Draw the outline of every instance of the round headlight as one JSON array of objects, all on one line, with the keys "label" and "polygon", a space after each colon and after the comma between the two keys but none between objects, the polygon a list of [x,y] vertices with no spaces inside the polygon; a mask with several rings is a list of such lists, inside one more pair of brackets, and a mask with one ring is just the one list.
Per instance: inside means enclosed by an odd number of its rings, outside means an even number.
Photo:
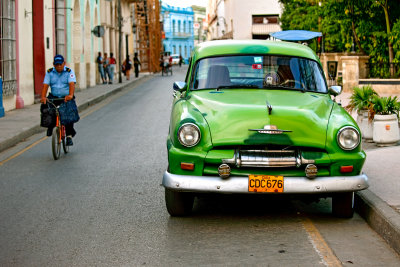
[{"label": "round headlight", "polygon": [[200,131],[197,125],[190,123],[185,123],[179,128],[178,133],[178,139],[181,144],[186,147],[192,147],[198,144],[199,141],[201,136]]},{"label": "round headlight", "polygon": [[359,145],[360,141],[360,136],[359,132],[353,127],[347,126],[339,130],[337,137],[337,140],[340,147],[344,150],[352,150],[356,148]]}]

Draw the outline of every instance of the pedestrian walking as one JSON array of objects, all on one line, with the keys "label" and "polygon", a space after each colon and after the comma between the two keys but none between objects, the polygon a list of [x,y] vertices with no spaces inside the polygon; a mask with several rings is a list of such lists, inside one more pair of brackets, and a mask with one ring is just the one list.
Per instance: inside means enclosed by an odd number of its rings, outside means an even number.
[{"label": "pedestrian walking", "polygon": [[183,58],[181,54],[179,57],[179,66],[180,68],[183,62]]},{"label": "pedestrian walking", "polygon": [[109,72],[109,59],[107,53],[104,53],[103,65],[104,69],[105,77],[105,84],[107,84],[108,83],[110,79]]},{"label": "pedestrian walking", "polygon": [[100,74],[102,81],[103,84],[107,83],[105,81],[105,76],[103,64],[103,60],[102,53],[100,52],[98,52],[98,56],[96,60],[96,62],[98,66],[98,70]]},{"label": "pedestrian walking", "polygon": [[135,77],[138,78],[139,74],[139,65],[141,65],[141,64],[138,58],[138,53],[135,53],[134,58],[134,63]]},{"label": "pedestrian walking", "polygon": [[109,62],[109,84],[112,84],[113,83],[114,71],[115,73],[116,59],[114,57],[113,53],[110,53]]},{"label": "pedestrian walking", "polygon": [[[62,55],[56,55],[54,58],[53,65],[54,67],[47,70],[43,83],[43,87],[40,102],[46,105],[47,99],[51,100],[55,98],[64,98],[64,100],[57,100],[53,101],[55,105],[59,105],[64,102],[70,101],[74,101],[75,96],[74,95],[76,79],[75,74],[73,70],[65,66],[65,62]],[[75,123],[65,124],[66,134],[66,146],[72,146],[73,144],[72,137],[74,137],[76,133],[73,126]],[[50,126],[47,131],[47,136],[51,136],[54,126]],[[49,95],[47,95],[49,87],[51,88]]]},{"label": "pedestrian walking", "polygon": [[123,65],[123,69],[125,70],[125,74],[128,81],[130,78],[130,71],[132,67],[132,61],[130,59],[129,55],[126,56],[128,57],[124,60]]}]

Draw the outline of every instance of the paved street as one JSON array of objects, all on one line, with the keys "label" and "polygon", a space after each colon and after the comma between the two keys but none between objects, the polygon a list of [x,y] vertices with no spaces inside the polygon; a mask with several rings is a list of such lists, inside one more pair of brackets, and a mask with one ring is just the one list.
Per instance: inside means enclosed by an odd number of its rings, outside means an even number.
[{"label": "paved street", "polygon": [[173,76],[162,77],[160,73],[139,82],[81,113],[81,121],[76,124],[77,135],[70,153],[54,161],[51,154],[50,138],[43,139],[43,133],[36,135],[15,147],[0,154],[0,162],[14,153],[23,152],[0,166],[0,266],[179,266],[200,265],[241,266],[246,265],[273,266],[400,266],[400,258],[378,234],[357,214],[351,220],[334,218],[330,213],[330,199],[308,204],[287,198],[251,196],[204,196],[196,199],[193,216],[186,218],[171,218],[166,211],[164,200],[164,189],[160,185],[163,173],[167,167],[166,141],[172,97],[172,83],[176,80],[184,80],[186,68],[175,67]]}]

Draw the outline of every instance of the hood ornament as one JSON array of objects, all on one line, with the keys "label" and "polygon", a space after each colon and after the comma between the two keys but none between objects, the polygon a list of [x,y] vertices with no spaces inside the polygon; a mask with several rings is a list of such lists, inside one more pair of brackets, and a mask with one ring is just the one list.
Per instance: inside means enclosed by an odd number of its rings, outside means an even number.
[{"label": "hood ornament", "polygon": [[271,115],[272,111],[272,107],[270,103],[269,104],[268,100],[266,100],[266,104],[268,109],[268,114]]},{"label": "hood ornament", "polygon": [[249,129],[249,131],[257,131],[258,133],[265,134],[280,134],[288,132],[293,132],[290,130],[284,130],[278,129],[276,125],[265,125],[263,129]]}]

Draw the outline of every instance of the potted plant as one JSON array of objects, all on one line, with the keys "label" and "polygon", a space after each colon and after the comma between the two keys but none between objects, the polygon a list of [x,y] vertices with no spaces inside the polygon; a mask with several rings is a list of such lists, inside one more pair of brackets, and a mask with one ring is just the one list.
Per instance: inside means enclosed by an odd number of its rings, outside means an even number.
[{"label": "potted plant", "polygon": [[372,101],[375,96],[378,96],[377,92],[369,85],[360,88],[355,86],[353,89],[353,94],[351,95],[349,104],[345,108],[350,114],[354,111],[358,112],[357,113],[357,123],[361,130],[363,138],[367,141],[372,141],[373,135],[373,127],[371,113],[373,104]]},{"label": "potted plant", "polygon": [[397,96],[381,97],[375,96],[373,99],[373,141],[379,146],[386,146],[393,145],[397,144],[400,139],[399,134],[399,128],[398,119],[400,107]]}]

